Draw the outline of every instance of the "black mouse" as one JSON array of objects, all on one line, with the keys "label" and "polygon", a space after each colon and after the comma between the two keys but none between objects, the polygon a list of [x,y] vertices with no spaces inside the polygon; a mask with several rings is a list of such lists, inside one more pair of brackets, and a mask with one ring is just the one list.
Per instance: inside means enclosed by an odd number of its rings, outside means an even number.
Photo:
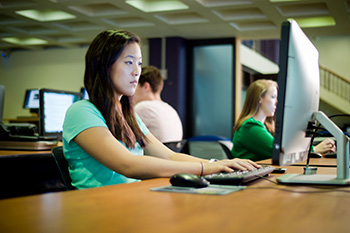
[{"label": "black mouse", "polygon": [[190,187],[199,188],[206,187],[211,183],[205,179],[199,176],[193,174],[185,173],[180,173],[173,175],[170,179],[170,183],[174,186],[186,187]]}]

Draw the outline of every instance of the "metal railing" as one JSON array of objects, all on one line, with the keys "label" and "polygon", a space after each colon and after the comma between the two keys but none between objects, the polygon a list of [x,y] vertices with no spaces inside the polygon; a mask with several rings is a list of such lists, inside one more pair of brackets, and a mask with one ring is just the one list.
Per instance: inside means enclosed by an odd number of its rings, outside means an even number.
[{"label": "metal railing", "polygon": [[321,87],[338,96],[346,101],[350,101],[350,81],[330,70],[320,65],[320,83]]}]

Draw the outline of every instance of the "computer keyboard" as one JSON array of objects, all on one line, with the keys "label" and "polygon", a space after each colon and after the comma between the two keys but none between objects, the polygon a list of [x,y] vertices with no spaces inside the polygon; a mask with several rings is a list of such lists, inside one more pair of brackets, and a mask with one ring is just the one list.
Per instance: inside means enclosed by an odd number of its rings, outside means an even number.
[{"label": "computer keyboard", "polygon": [[261,176],[265,176],[271,173],[275,168],[270,166],[261,166],[263,167],[259,168],[249,171],[238,171],[231,173],[218,173],[209,175],[205,175],[204,178],[210,182],[210,184],[231,185],[237,185],[244,184],[257,179],[261,178]]}]

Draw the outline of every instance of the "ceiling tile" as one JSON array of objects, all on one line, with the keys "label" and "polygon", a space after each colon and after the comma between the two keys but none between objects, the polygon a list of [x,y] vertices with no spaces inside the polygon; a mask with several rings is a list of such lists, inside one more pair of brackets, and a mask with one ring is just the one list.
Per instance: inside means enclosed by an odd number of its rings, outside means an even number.
[{"label": "ceiling tile", "polygon": [[180,24],[184,24],[199,23],[208,22],[208,19],[205,18],[196,13],[179,13],[175,14],[171,14],[155,15],[155,17],[161,20],[166,23],[171,25]]},{"label": "ceiling tile", "polygon": [[266,18],[266,17],[260,9],[256,8],[248,8],[244,9],[227,9],[212,11],[222,19],[226,21],[233,20],[253,19]]},{"label": "ceiling tile", "polygon": [[313,15],[322,15],[329,14],[329,11],[326,4],[324,3],[312,3],[308,4],[295,4],[285,5],[277,7],[280,11],[283,16],[290,17],[300,16]]},{"label": "ceiling tile", "polygon": [[127,14],[128,12],[120,9],[111,4],[90,4],[88,5],[83,5],[69,6],[69,8],[85,15],[90,16],[111,16]]}]

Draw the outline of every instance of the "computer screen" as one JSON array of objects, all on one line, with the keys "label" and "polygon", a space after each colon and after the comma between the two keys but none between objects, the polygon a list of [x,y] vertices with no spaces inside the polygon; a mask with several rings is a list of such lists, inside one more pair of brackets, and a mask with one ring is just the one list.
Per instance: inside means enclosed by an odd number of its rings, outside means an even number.
[{"label": "computer screen", "polygon": [[272,158],[273,164],[282,165],[287,165],[306,160],[311,140],[311,138],[306,136],[306,130],[313,113],[318,111],[319,105],[320,78],[319,73],[318,51],[294,20],[290,20],[282,23],[281,34],[279,72],[277,82],[279,87],[278,94],[278,102],[276,111],[275,136],[273,147]]},{"label": "computer screen", "polygon": [[39,116],[39,132],[41,136],[55,136],[59,138],[57,139],[62,139],[63,124],[66,112],[69,107],[75,102],[82,99],[82,94],[78,92],[73,92],[58,90],[40,89],[39,94],[40,101]]},{"label": "computer screen", "polygon": [[25,109],[39,109],[39,89],[28,89],[27,91],[26,89],[25,95],[23,107]]},{"label": "computer screen", "polygon": [[326,115],[318,110],[319,104],[320,88],[319,65],[318,61],[319,53],[315,47],[294,20],[290,20],[282,23],[279,66],[280,66],[277,82],[279,86],[278,95],[278,102],[276,112],[275,133],[275,137],[273,145],[272,160],[273,164],[284,165],[296,163],[307,159],[309,149],[311,141],[311,137],[307,137],[307,129],[310,121],[318,122],[336,138],[337,146],[337,174],[314,174],[311,169],[305,168],[304,174],[288,174],[278,177],[277,182],[285,184],[311,184],[334,185],[350,185],[349,170],[349,139],[338,126],[333,123]]},{"label": "computer screen", "polygon": [[2,122],[3,118],[4,107],[5,91],[5,87],[4,85],[0,85],[0,122]]}]

